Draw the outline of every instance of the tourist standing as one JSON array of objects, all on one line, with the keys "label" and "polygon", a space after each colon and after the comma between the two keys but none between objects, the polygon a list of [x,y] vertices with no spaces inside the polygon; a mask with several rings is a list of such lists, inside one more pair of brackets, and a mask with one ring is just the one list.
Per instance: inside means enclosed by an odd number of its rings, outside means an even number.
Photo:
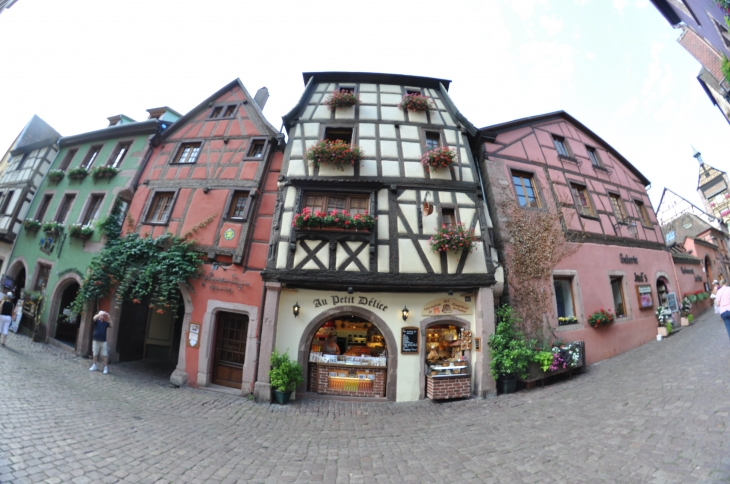
[{"label": "tourist standing", "polygon": [[730,338],[730,288],[727,283],[718,290],[716,299],[715,300],[716,312],[719,313],[726,327],[729,336]]},{"label": "tourist standing", "polygon": [[97,366],[99,354],[103,359],[104,366],[103,371],[104,374],[108,374],[108,358],[107,335],[107,329],[111,326],[110,317],[108,313],[104,311],[100,311],[93,319],[94,324],[92,349],[93,361],[90,371],[95,371],[99,368]]},{"label": "tourist standing", "polygon": [[9,328],[12,322],[13,311],[15,307],[12,301],[14,297],[13,292],[8,292],[0,307],[0,324],[1,328],[0,339],[0,345],[5,346]]}]

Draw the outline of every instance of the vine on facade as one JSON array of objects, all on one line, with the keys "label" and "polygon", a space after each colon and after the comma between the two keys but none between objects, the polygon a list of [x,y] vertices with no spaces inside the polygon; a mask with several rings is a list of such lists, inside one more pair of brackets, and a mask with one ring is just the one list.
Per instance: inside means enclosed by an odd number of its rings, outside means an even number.
[{"label": "vine on facade", "polygon": [[528,339],[535,339],[541,342],[546,341],[544,318],[553,312],[552,301],[552,290],[550,282],[553,270],[559,261],[577,251],[579,247],[576,243],[582,240],[584,236],[568,234],[563,227],[562,215],[553,209],[535,210],[522,208],[513,198],[503,203],[503,212],[508,217],[503,225],[510,245],[507,257],[506,277],[509,282],[509,293],[510,303],[522,320],[520,329]]}]

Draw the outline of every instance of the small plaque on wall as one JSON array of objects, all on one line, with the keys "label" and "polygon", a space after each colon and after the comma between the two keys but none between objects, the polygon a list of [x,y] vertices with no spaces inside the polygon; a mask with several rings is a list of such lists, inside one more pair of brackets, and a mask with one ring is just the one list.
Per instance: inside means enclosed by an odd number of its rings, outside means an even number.
[{"label": "small plaque on wall", "polygon": [[187,343],[187,347],[198,348],[200,344],[200,333],[201,325],[196,323],[190,323],[188,334]]},{"label": "small plaque on wall", "polygon": [[419,354],[419,327],[405,327],[400,331],[402,331],[401,338],[401,354]]},{"label": "small plaque on wall", "polygon": [[637,297],[639,304],[639,309],[646,309],[651,308],[654,306],[652,293],[652,289],[651,285],[637,285],[636,288],[637,293]]},{"label": "small plaque on wall", "polygon": [[481,352],[481,346],[482,338],[480,337],[476,338],[474,338],[474,345],[475,349],[477,352]]}]

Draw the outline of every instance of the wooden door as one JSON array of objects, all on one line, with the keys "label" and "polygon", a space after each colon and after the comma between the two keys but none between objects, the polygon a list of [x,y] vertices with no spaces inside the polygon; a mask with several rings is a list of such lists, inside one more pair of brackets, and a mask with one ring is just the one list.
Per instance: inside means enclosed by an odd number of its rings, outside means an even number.
[{"label": "wooden door", "polygon": [[240,389],[242,385],[242,377],[247,338],[248,324],[248,316],[223,312],[218,315],[217,319],[214,358],[213,369],[213,383]]}]

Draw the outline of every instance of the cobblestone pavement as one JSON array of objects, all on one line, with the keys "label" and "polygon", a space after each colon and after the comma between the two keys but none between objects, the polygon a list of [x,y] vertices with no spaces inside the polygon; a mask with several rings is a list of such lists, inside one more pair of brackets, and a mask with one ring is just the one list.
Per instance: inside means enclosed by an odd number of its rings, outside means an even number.
[{"label": "cobblestone pavement", "polygon": [[375,483],[398,482],[680,482],[729,482],[730,476],[728,417],[730,410],[730,342],[719,317],[707,312],[696,324],[663,341],[652,343],[589,368],[584,374],[545,387],[491,399],[436,403],[354,403],[308,400],[288,406],[261,405],[230,395],[170,386],[162,376],[142,372],[138,364],[111,365],[111,375],[88,372],[88,361],[13,334],[0,354],[0,482],[98,483],[133,482],[235,483],[311,482]]}]

